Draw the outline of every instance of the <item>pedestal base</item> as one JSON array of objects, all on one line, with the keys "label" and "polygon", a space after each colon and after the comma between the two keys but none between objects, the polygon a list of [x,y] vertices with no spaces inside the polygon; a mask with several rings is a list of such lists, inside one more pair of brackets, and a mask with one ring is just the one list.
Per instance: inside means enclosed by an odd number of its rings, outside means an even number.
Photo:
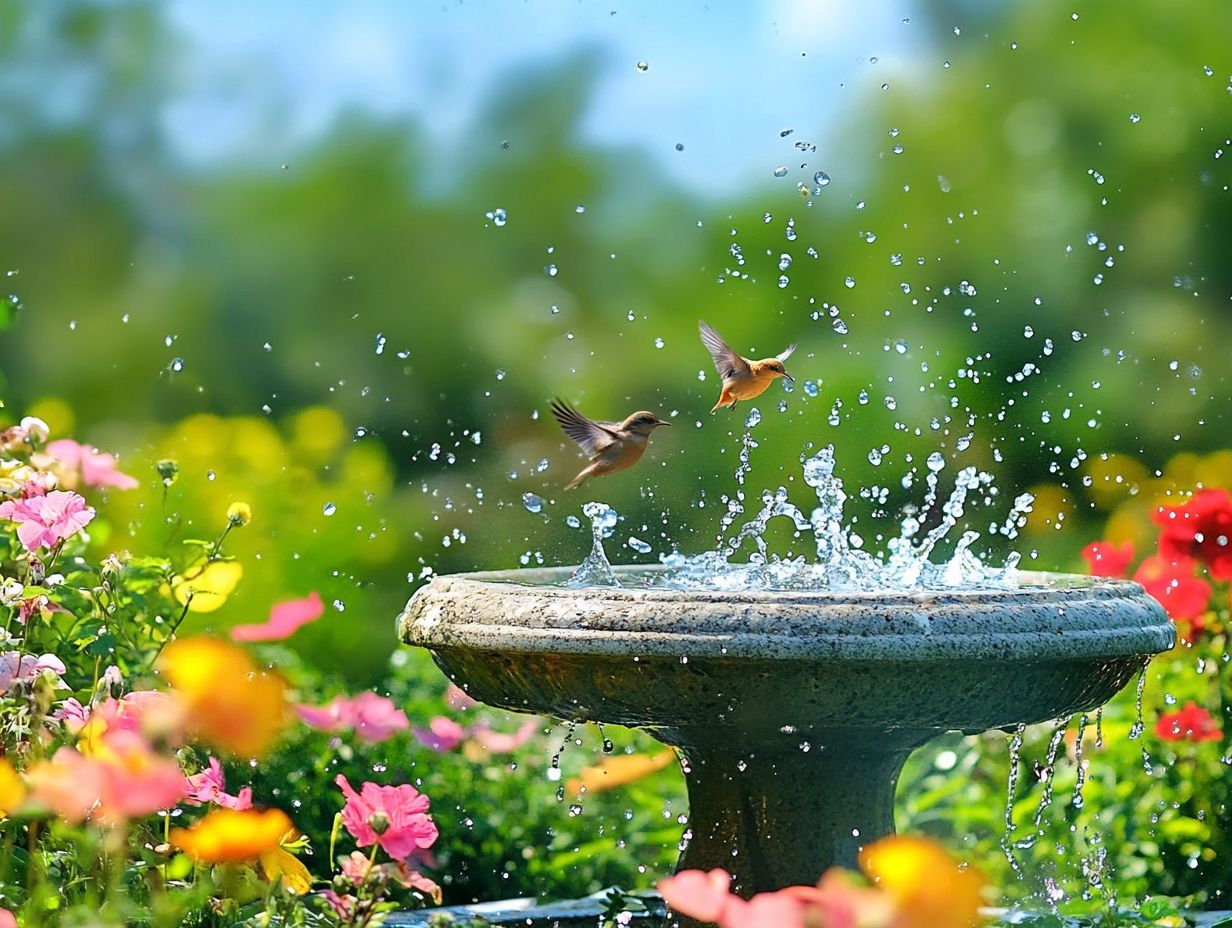
[{"label": "pedestal base", "polygon": [[[685,846],[676,870],[721,868],[733,875],[732,891],[744,897],[793,885],[812,885],[832,865],[856,869],[860,848],[894,832],[894,792],[901,769],[912,750],[929,739],[934,732],[815,731],[781,735],[750,750],[742,748],[748,741],[717,744],[702,734],[684,731],[651,731],[656,737],[675,745],[681,753],[689,799],[689,816]],[[702,924],[676,916],[681,928]]]}]

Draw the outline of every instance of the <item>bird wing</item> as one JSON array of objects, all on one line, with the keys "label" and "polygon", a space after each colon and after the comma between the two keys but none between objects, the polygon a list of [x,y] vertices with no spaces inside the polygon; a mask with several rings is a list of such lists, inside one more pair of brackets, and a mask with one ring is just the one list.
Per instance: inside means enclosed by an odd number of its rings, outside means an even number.
[{"label": "bird wing", "polygon": [[784,362],[793,354],[797,347],[797,343],[793,342],[781,353],[776,356],[779,361]]},{"label": "bird wing", "polygon": [[608,423],[600,423],[589,419],[558,398],[551,403],[552,412],[557,421],[568,436],[581,447],[586,454],[592,456],[610,446],[620,437]]},{"label": "bird wing", "polygon": [[709,353],[721,378],[727,380],[739,374],[746,374],[750,372],[750,367],[747,361],[727,345],[715,330],[703,321],[699,321],[699,333],[703,344]]}]

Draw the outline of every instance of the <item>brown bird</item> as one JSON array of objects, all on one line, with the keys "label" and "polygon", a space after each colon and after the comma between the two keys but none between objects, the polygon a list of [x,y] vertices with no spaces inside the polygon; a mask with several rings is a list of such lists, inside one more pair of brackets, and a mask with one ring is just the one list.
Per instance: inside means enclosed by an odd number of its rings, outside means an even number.
[{"label": "brown bird", "polygon": [[710,354],[722,381],[721,394],[711,413],[725,406],[735,407],[737,401],[755,398],[766,390],[775,379],[783,377],[794,383],[794,378],[785,371],[784,363],[797,347],[794,342],[774,358],[752,360],[741,356],[728,346],[714,329],[703,321],[699,321],[699,332],[703,344]]},{"label": "brown bird", "polygon": [[656,427],[672,425],[647,411],[634,412],[622,422],[596,422],[584,416],[558,398],[552,402],[552,412],[562,429],[590,457],[590,462],[564,489],[571,490],[581,485],[587,478],[609,475],[629,468],[641,458],[647,445],[649,435]]}]

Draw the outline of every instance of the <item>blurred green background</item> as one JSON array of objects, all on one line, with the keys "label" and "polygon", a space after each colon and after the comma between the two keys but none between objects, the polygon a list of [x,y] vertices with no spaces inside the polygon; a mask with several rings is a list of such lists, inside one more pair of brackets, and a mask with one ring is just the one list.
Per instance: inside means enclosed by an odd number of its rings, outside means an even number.
[{"label": "blurred green background", "polygon": [[[1225,2],[675,5],[481,5],[158,3],[135,0],[0,0],[0,265],[11,300],[0,352],[9,415],[40,412],[55,429],[114,451],[145,488],[111,497],[107,546],[158,547],[175,512],[202,536],[217,532],[229,501],[250,501],[256,520],[233,539],[248,576],[210,625],[259,620],[272,600],[319,588],[335,609],[294,646],[364,682],[385,667],[396,613],[425,572],[579,561],[589,535],[564,523],[588,498],[608,501],[625,516],[611,544],[615,560],[651,560],[675,547],[693,554],[712,541],[735,466],[743,413],[707,415],[719,388],[695,327],[705,317],[741,352],[771,354],[796,339],[795,389],[764,394],[749,494],[785,483],[802,505],[799,458],[809,447],[834,442],[848,487],[887,486],[887,504],[853,497],[857,529],[874,548],[921,489],[901,484],[932,450],[994,471],[1005,502],[1028,487],[1040,494],[1023,546],[1029,564],[1068,569],[1097,524],[1180,452],[1204,454],[1228,445],[1232,206],[1232,8]],[[566,496],[559,490],[583,462],[546,413],[557,394],[599,419],[646,407],[673,418],[638,469]],[[152,464],[170,456],[182,474],[165,498]],[[645,557],[623,546],[631,534],[655,546]],[[539,515],[521,505],[527,491],[549,500]],[[973,509],[968,519],[982,531],[995,516]]]}]

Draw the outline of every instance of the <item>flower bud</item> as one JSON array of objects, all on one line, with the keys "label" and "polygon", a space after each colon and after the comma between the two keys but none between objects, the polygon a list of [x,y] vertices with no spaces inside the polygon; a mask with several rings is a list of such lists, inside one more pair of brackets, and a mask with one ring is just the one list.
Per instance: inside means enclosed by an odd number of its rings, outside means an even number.
[{"label": "flower bud", "polygon": [[235,502],[228,507],[226,515],[229,523],[231,527],[242,527],[247,525],[251,522],[252,516],[252,511],[250,505],[244,502]]},{"label": "flower bud", "polygon": [[156,471],[166,487],[170,486],[178,479],[179,467],[177,462],[171,459],[164,459],[156,462]]},{"label": "flower bud", "polygon": [[389,828],[391,823],[385,812],[379,810],[372,813],[367,819],[367,823],[377,835],[383,835]]}]

